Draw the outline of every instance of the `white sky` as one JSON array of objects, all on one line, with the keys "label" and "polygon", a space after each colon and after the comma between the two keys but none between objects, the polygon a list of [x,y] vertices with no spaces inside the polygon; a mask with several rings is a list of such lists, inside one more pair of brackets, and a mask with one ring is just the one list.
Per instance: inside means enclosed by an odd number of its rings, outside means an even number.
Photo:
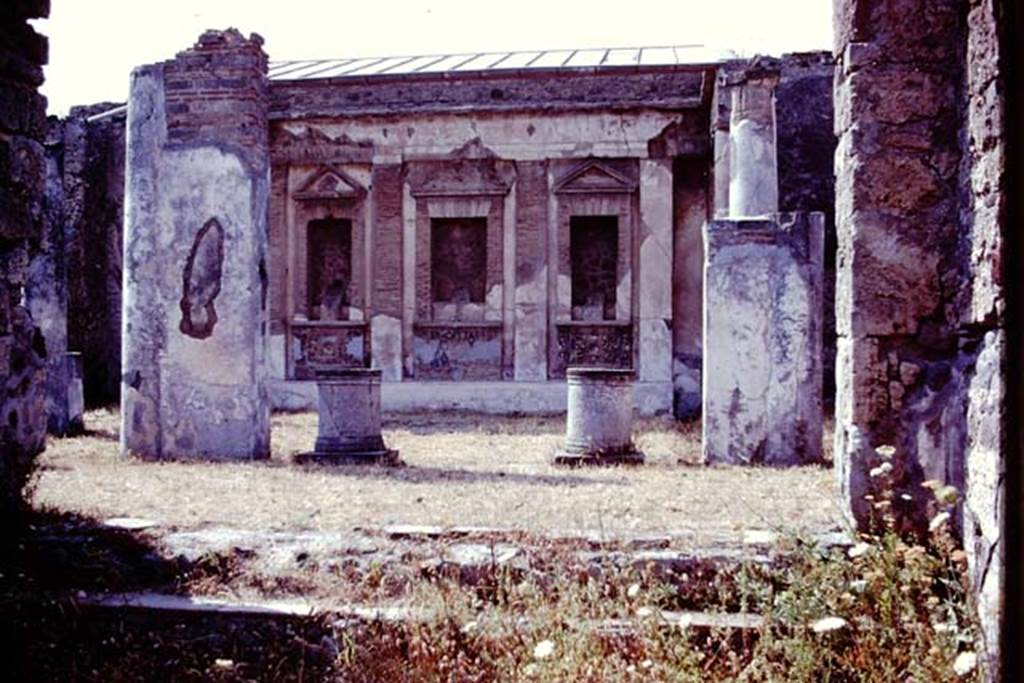
[{"label": "white sky", "polygon": [[49,98],[49,113],[63,115],[71,105],[126,100],[130,71],[134,66],[168,59],[189,46],[207,28],[237,27],[244,33],[261,33],[271,60],[403,55],[533,49],[674,45],[695,43],[735,50],[743,56],[831,48],[831,0],[243,0],[52,0],[51,18],[33,23],[50,38],[50,59],[42,92]]}]

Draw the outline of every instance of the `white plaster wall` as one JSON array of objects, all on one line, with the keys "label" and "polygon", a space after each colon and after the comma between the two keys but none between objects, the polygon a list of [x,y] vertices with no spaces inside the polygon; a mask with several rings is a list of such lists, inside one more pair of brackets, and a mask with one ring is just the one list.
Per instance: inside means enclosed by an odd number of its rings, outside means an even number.
[{"label": "white plaster wall", "polygon": [[640,214],[638,280],[639,360],[639,381],[670,382],[672,378],[672,290],[673,242],[672,207],[673,195],[671,162],[663,160],[640,160]]},{"label": "white plaster wall", "polygon": [[408,157],[444,155],[475,138],[504,159],[539,160],[557,157],[615,156],[622,157],[647,157],[648,141],[662,132],[668,125],[681,119],[680,113],[651,111],[636,114],[622,115],[610,112],[546,114],[540,117],[529,113],[495,113],[484,116],[472,113],[436,115],[404,114],[400,117],[357,116],[340,123],[319,121],[313,124],[295,121],[282,124],[292,134],[299,134],[311,124],[333,139],[345,134],[357,142],[368,141],[374,143],[376,163],[397,163]]}]

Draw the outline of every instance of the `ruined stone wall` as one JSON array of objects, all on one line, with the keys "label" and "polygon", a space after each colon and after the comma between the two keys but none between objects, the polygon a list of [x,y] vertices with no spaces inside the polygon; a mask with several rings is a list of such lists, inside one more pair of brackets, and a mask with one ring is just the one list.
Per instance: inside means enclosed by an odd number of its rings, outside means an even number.
[{"label": "ruined stone wall", "polygon": [[49,15],[49,3],[45,0],[17,0],[0,6],[0,514],[5,518],[19,504],[22,487],[31,469],[32,459],[44,448],[46,428],[44,364],[47,354],[43,338],[22,302],[31,256],[42,236],[46,164],[44,146],[46,101],[36,90],[43,81],[42,65],[47,61],[47,40],[28,25],[28,19]]},{"label": "ruined stone wall", "polygon": [[839,337],[836,444],[837,471],[853,515],[863,524],[870,513],[862,496],[873,487],[868,472],[879,460],[873,449],[885,443],[896,447],[893,475],[897,487],[896,512],[906,528],[921,528],[933,510],[921,481],[935,478],[963,490],[962,535],[990,654],[995,655],[1002,609],[1004,386],[1005,352],[1002,281],[1005,197],[1004,99],[996,3],[986,0],[898,1],[836,0],[836,130],[840,137],[836,158],[838,242],[837,320]]},{"label": "ruined stone wall", "polygon": [[64,188],[65,251],[68,293],[67,318],[68,350],[82,352],[85,399],[89,406],[112,405],[118,403],[120,386],[122,263],[124,203],[125,119],[124,111],[106,116],[119,105],[105,103],[83,107],[74,107],[62,124],[62,180]]}]

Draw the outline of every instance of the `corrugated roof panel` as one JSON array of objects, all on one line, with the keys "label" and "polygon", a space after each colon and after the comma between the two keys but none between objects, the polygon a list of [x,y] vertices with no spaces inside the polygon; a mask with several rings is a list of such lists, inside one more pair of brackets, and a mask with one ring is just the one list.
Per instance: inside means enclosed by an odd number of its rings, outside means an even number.
[{"label": "corrugated roof panel", "polygon": [[393,57],[373,57],[350,59],[287,61],[270,63],[269,75],[272,80],[302,80],[316,78],[333,78],[351,76],[395,75],[417,73],[460,72],[517,69],[545,69],[638,66],[659,66],[683,64],[709,64],[735,58],[735,52],[698,45],[684,45],[641,48],[590,48],[575,50],[566,50],[446,54]]},{"label": "corrugated roof panel", "polygon": [[377,57],[371,58],[360,58],[353,61],[338,70],[333,76],[339,76],[359,75],[357,72],[370,66],[379,64],[385,60],[385,58]]},{"label": "corrugated roof panel", "polygon": [[445,55],[428,55],[415,57],[410,61],[391,70],[389,73],[397,74],[402,73],[413,73],[444,59]]},{"label": "corrugated roof panel", "polygon": [[604,49],[589,49],[577,51],[566,63],[565,66],[570,67],[595,67],[600,65],[608,50]]},{"label": "corrugated roof panel", "polygon": [[629,66],[639,64],[639,48],[621,48],[619,49],[610,49],[604,61],[603,66]]},{"label": "corrugated roof panel", "polygon": [[686,45],[675,47],[678,64],[700,64],[715,63],[738,58],[738,55],[734,51],[720,48],[714,48],[702,45]]},{"label": "corrugated roof panel", "polygon": [[287,73],[290,73],[300,69],[325,62],[327,60],[304,60],[300,61],[292,61],[271,63],[268,68],[268,74],[270,78],[276,78]]},{"label": "corrugated roof panel", "polygon": [[640,65],[647,66],[674,65],[678,63],[675,52],[672,47],[654,47],[652,48],[643,48],[641,52]]},{"label": "corrugated roof panel", "polygon": [[531,68],[557,68],[563,66],[566,61],[571,58],[575,51],[571,50],[558,50],[544,52],[535,60],[527,65]]},{"label": "corrugated roof panel", "polygon": [[526,51],[524,52],[513,52],[496,64],[491,68],[504,69],[511,69],[524,68],[541,54],[539,51]]},{"label": "corrugated roof panel", "polygon": [[420,73],[434,72],[449,71],[457,67],[473,56],[471,55],[459,54],[461,55],[446,55],[441,60],[419,70]]},{"label": "corrugated roof panel", "polygon": [[346,67],[356,61],[352,59],[340,59],[321,62],[310,67],[306,67],[289,73],[284,76],[285,79],[295,79],[299,80],[311,78],[326,78],[339,73]]},{"label": "corrugated roof panel", "polygon": [[395,67],[408,60],[406,57],[395,57],[393,58],[378,58],[371,62],[361,65],[354,69],[346,71],[344,75],[349,76],[355,76],[374,75],[385,71],[390,67]]},{"label": "corrugated roof panel", "polygon": [[484,54],[479,54],[453,69],[455,71],[461,71],[484,70],[488,69],[492,63],[496,60],[496,56],[492,53],[486,53]]}]

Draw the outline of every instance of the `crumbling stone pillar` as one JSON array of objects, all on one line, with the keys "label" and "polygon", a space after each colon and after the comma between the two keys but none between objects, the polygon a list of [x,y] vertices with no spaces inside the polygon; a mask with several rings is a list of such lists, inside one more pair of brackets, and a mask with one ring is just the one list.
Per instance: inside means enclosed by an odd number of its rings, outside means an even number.
[{"label": "crumbling stone pillar", "polygon": [[881,15],[883,3],[873,0],[839,0],[837,34],[836,130],[840,137],[836,155],[837,285],[836,300],[837,334],[836,470],[852,516],[863,525],[869,518],[869,470],[877,464],[872,449],[883,444],[897,448],[897,513],[919,529],[925,524],[927,493],[919,483],[932,477],[962,487],[963,422],[953,416],[963,413],[956,365],[957,347],[952,298],[958,274],[956,264],[958,233],[956,183],[960,153],[957,138],[956,73],[959,1],[944,0],[934,3],[896,2],[893,16]]},{"label": "crumbling stone pillar", "polygon": [[561,465],[602,464],[641,464],[644,460],[643,454],[635,449],[631,438],[634,397],[635,372],[631,370],[599,368],[571,367],[566,370],[567,388],[567,429],[564,449],[555,454],[554,463]]},{"label": "crumbling stone pillar", "polygon": [[821,336],[824,215],[819,213],[780,214],[777,220],[715,220],[705,227],[703,454],[708,463],[800,465],[822,460]]},{"label": "crumbling stone pillar", "polygon": [[264,458],[269,456],[269,404],[264,361],[267,329],[267,201],[269,181],[266,59],[259,36],[244,38],[236,29],[203,33],[196,45],[168,62],[139,68],[133,73],[128,119],[122,382],[122,452],[149,458]]},{"label": "crumbling stone pillar", "polygon": [[0,4],[0,131],[0,524],[10,520],[10,513],[20,505],[22,488],[30,473],[34,458],[44,448],[46,431],[45,343],[29,312],[22,304],[33,244],[41,238],[45,173],[44,133],[46,101],[36,90],[43,81],[42,65],[47,61],[47,41],[28,24],[29,19],[47,16],[50,4],[44,0],[22,0]]},{"label": "crumbling stone pillar", "polygon": [[381,434],[381,369],[347,368],[317,373],[318,403],[318,432],[314,452],[301,454],[295,458],[297,462],[315,462],[333,464],[380,464],[395,465],[400,463],[397,451],[387,449]]},{"label": "crumbling stone pillar", "polygon": [[729,218],[745,217],[770,216],[778,211],[778,181],[775,116],[775,88],[779,80],[778,70],[773,67],[763,67],[756,64],[748,68],[730,85],[731,99],[728,147],[729,159],[729,181],[728,196]]}]

